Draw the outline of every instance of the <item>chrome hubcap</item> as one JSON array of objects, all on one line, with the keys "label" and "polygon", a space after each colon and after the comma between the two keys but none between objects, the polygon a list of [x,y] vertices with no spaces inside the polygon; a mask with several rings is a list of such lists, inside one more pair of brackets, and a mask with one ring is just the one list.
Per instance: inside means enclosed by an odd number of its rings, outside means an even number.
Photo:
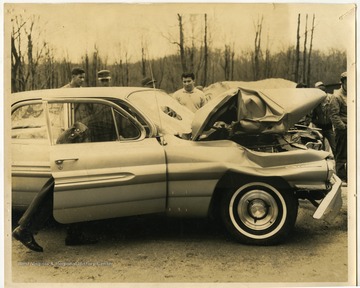
[{"label": "chrome hubcap", "polygon": [[261,199],[255,199],[251,201],[250,201],[248,205],[248,212],[250,216],[257,220],[263,219],[268,213],[268,208],[265,202]]},{"label": "chrome hubcap", "polygon": [[269,228],[276,220],[278,216],[279,210],[278,212],[277,204],[274,198],[268,192],[260,190],[249,190],[240,200],[236,208],[238,216],[243,224],[249,228],[255,230],[263,230]]}]

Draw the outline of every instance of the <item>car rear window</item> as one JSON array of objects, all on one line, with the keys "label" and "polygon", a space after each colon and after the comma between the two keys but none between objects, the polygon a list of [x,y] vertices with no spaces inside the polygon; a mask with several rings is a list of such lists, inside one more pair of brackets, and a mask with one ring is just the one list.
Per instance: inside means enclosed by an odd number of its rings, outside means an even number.
[{"label": "car rear window", "polygon": [[46,123],[44,110],[42,104],[38,103],[39,104],[28,104],[21,106],[14,110],[11,116],[11,137],[14,139],[47,139]]}]

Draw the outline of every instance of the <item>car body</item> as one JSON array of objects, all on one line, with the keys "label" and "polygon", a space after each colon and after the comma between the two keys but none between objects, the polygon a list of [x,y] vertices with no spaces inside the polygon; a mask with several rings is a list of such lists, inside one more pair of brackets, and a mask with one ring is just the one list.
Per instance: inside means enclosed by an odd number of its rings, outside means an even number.
[{"label": "car body", "polygon": [[[230,89],[212,100],[194,114],[161,90],[135,87],[112,87],[103,88],[59,89],[22,92],[11,95],[12,111],[11,155],[12,159],[12,205],[14,209],[25,209],[51,175],[55,180],[53,216],[59,223],[71,223],[143,214],[160,213],[175,217],[218,217],[233,237],[243,243],[269,245],[283,241],[293,228],[296,220],[299,199],[309,199],[316,207],[314,218],[321,219],[334,217],[341,207],[341,196],[340,179],[334,174],[334,161],[330,152],[309,149],[304,145],[289,145],[292,149],[283,149],[272,153],[255,151],[239,144],[228,136],[240,135],[281,134],[324,97],[317,88],[301,92],[300,109],[293,100],[288,106],[277,102],[297,95],[299,89],[272,91],[249,90],[238,88]],[[254,113],[245,115],[246,107],[253,107],[255,101],[267,117]],[[218,127],[218,123],[225,123],[227,136],[212,138]],[[82,134],[82,141],[64,140]],[[80,124],[87,128],[82,131],[76,127]],[[251,127],[251,131],[244,129],[238,127]],[[277,100],[270,95],[280,95]],[[247,101],[247,94],[253,101]]]}]

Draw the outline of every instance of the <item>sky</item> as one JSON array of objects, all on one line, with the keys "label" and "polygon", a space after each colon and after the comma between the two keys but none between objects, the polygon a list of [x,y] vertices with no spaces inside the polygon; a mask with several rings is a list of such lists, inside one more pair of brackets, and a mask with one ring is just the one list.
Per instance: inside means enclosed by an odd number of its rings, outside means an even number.
[{"label": "sky", "polygon": [[[262,43],[263,50],[268,46],[272,53],[296,44],[297,15],[301,12],[301,34],[303,35],[305,27],[305,15],[309,14],[308,28],[311,27],[313,14],[315,17],[315,27],[313,49],[319,49],[325,51],[332,48],[345,49],[354,41],[351,37],[355,25],[353,4],[292,4],[270,3],[266,4],[232,3],[228,4],[204,3],[200,4],[188,3],[127,4],[113,3],[102,4],[92,3],[54,3],[49,4],[17,3],[5,4],[4,12],[5,16],[5,29],[11,29],[11,18],[20,15],[25,18],[31,15],[40,16],[36,27],[39,31],[39,39],[45,39],[55,50],[55,55],[61,58],[67,55],[73,62],[79,61],[86,51],[91,54],[96,46],[102,57],[107,56],[109,64],[120,57],[124,58],[126,52],[131,62],[139,60],[141,56],[141,47],[147,47],[146,53],[148,58],[156,58],[178,52],[178,46],[170,42],[178,42],[179,33],[177,13],[183,14],[184,26],[187,44],[191,41],[191,35],[195,35],[195,43],[199,47],[204,35],[204,13],[208,14],[208,30],[212,47],[223,49],[225,44],[232,45],[236,52],[254,48],[255,25],[263,16]],[[192,19],[196,24],[192,25]],[[191,27],[195,27],[194,33]]]}]

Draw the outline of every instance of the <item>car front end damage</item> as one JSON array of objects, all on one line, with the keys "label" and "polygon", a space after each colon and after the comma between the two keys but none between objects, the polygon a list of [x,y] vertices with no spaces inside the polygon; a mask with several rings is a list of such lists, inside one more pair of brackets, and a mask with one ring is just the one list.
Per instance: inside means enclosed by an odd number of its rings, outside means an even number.
[{"label": "car front end damage", "polygon": [[299,199],[305,199],[311,202],[316,208],[316,209],[313,215],[314,219],[324,220],[328,222],[332,221],[336,216],[339,212],[342,206],[341,187],[342,180],[335,174],[335,162],[333,157],[329,156],[326,160],[328,171],[327,181],[323,184],[319,185],[298,185],[297,188],[298,189],[296,193]]},{"label": "car front end damage", "polygon": [[318,129],[297,124],[302,117],[307,114],[324,99],[325,94],[317,89],[294,89],[290,88],[270,89],[257,89],[240,88],[228,90],[214,99],[206,106],[195,113],[195,118],[192,124],[192,139],[196,141],[210,141],[226,139],[245,147],[247,158],[261,168],[251,172],[254,175],[269,177],[281,177],[290,185],[295,193],[295,198],[308,200],[317,208],[313,216],[316,219],[325,219],[330,221],[339,211],[341,207],[341,182],[335,174],[335,163],[331,149],[328,149],[322,135]]}]

